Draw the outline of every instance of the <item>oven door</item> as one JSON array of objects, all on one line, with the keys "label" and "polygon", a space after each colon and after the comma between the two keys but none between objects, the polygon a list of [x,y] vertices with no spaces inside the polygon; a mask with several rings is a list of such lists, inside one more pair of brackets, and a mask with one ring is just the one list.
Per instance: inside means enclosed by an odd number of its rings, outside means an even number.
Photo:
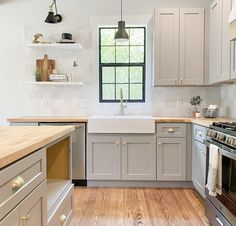
[{"label": "oven door", "polygon": [[236,154],[231,152],[229,148],[220,144],[220,143],[211,140],[210,142],[208,139],[207,144],[207,165],[206,170],[207,168],[206,174],[207,172],[206,179],[208,175],[209,157],[209,149],[210,143],[212,143],[218,146],[220,150],[220,152],[222,156],[222,195],[218,195],[215,197],[210,196],[209,193],[208,189],[206,187],[206,196],[207,198],[215,207],[232,225],[236,225]]}]

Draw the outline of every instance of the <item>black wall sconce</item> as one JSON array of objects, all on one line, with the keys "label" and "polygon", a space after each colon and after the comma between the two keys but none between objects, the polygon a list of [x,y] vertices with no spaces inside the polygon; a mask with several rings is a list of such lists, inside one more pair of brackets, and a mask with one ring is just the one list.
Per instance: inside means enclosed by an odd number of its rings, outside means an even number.
[{"label": "black wall sconce", "polygon": [[[53,0],[53,2],[49,7],[49,12],[47,18],[45,20],[46,23],[53,23],[51,24],[60,23],[62,21],[62,17],[59,13],[58,15],[57,9],[57,5],[56,0]],[[56,15],[54,15],[54,12],[52,8],[54,5],[55,7]]]}]

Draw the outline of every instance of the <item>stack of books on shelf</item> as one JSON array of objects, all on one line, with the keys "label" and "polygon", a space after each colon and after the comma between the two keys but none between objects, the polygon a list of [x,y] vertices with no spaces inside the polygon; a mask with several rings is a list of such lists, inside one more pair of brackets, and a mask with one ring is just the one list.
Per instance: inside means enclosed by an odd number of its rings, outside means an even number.
[{"label": "stack of books on shelf", "polygon": [[68,76],[64,74],[52,74],[49,76],[49,80],[53,82],[68,82]]}]

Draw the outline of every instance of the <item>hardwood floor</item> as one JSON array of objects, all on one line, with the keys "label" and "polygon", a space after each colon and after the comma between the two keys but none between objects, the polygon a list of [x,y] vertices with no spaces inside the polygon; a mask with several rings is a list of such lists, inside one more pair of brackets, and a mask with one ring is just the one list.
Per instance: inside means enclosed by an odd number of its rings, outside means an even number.
[{"label": "hardwood floor", "polygon": [[204,213],[203,201],[195,191],[191,189],[171,189],[129,188],[120,189],[118,188],[75,188],[74,203],[74,216],[72,220],[71,226],[173,226],[199,226],[208,225]]}]

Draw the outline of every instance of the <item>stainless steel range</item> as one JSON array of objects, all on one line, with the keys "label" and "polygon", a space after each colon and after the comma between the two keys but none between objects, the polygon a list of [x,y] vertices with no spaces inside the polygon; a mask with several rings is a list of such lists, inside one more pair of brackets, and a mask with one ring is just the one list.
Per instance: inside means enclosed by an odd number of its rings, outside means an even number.
[{"label": "stainless steel range", "polygon": [[206,196],[205,205],[206,215],[208,219],[212,226],[229,226],[231,225],[236,226],[236,122],[222,122],[218,123],[214,123],[209,129],[207,133],[207,172],[208,174],[209,158],[209,147],[211,143],[219,147],[220,153],[222,156],[222,193],[220,196],[218,193],[216,197],[210,196],[207,187],[206,190]]}]

